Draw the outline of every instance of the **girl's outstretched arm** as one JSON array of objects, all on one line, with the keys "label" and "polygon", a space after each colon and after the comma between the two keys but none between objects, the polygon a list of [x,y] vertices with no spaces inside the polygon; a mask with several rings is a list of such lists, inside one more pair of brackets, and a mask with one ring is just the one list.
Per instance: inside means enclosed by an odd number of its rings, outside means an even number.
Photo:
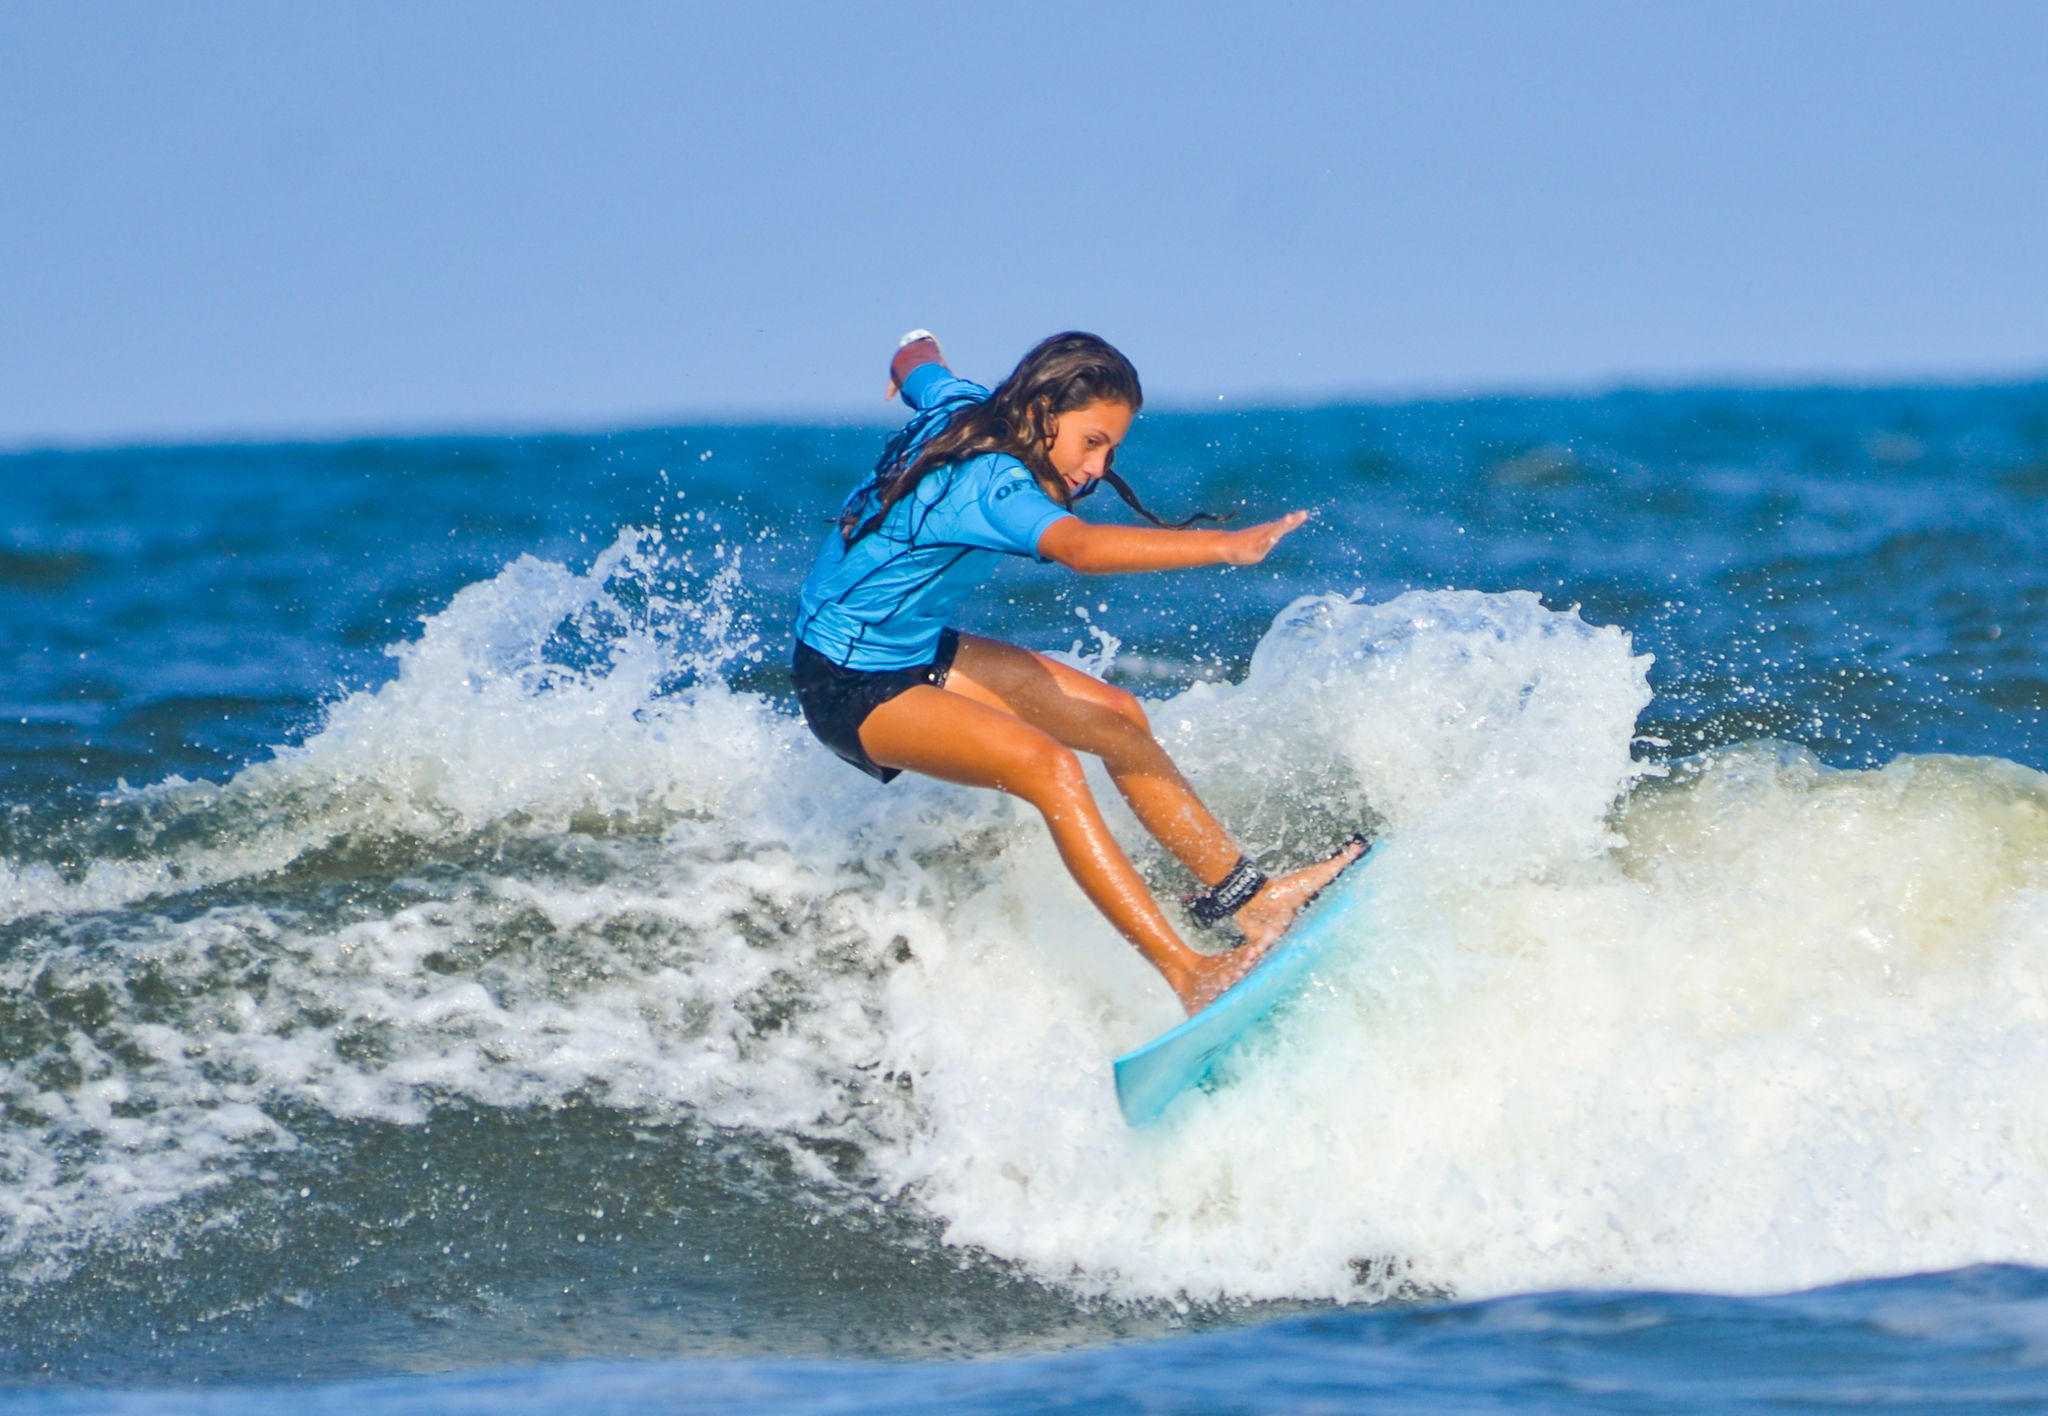
[{"label": "girl's outstretched arm", "polygon": [[1279,540],[1305,522],[1309,513],[1297,510],[1268,523],[1231,531],[1204,529],[1180,530],[1091,524],[1074,515],[1055,522],[1039,537],[1038,555],[1084,573],[1099,574],[1192,568],[1214,564],[1250,565],[1261,562]]}]

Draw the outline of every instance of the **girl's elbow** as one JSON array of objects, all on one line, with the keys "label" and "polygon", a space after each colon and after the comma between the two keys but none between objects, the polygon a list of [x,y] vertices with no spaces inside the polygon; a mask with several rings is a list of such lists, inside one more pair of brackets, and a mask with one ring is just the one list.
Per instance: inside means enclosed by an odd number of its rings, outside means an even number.
[{"label": "girl's elbow", "polygon": [[1040,537],[1036,550],[1042,558],[1079,572],[1090,573],[1093,568],[1091,562],[1095,559],[1088,537],[1074,531],[1072,521],[1057,523]]}]

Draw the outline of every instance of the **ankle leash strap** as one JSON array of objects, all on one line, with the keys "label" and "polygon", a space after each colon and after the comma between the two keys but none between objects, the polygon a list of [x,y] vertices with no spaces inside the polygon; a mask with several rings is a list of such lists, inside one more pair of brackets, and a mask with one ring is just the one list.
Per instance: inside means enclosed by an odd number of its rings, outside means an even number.
[{"label": "ankle leash strap", "polygon": [[1187,899],[1186,903],[1191,915],[1204,927],[1211,927],[1233,915],[1256,896],[1267,882],[1267,877],[1247,858],[1241,857],[1227,875],[1214,886]]}]

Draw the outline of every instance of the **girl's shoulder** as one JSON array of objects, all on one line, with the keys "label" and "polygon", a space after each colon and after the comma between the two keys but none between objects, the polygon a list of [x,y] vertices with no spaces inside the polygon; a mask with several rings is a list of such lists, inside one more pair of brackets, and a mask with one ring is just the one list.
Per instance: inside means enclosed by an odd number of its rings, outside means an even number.
[{"label": "girl's shoulder", "polygon": [[962,478],[985,482],[1003,479],[1015,474],[1029,475],[1029,469],[1014,455],[1005,451],[986,451],[965,459],[955,466]]},{"label": "girl's shoulder", "polygon": [[933,469],[920,485],[919,492],[928,500],[954,495],[972,496],[991,486],[1019,475],[1030,476],[1027,467],[1014,455],[1001,451],[988,451],[969,456]]}]

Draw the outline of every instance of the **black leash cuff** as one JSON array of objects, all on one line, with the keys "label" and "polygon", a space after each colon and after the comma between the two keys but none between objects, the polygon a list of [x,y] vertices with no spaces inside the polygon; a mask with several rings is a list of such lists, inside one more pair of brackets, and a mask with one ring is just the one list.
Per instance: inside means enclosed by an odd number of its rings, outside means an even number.
[{"label": "black leash cuff", "polygon": [[1188,897],[1186,903],[1190,913],[1198,923],[1205,927],[1212,927],[1233,915],[1256,896],[1267,882],[1267,877],[1247,858],[1240,857],[1227,875],[1214,886],[1198,894]]}]

